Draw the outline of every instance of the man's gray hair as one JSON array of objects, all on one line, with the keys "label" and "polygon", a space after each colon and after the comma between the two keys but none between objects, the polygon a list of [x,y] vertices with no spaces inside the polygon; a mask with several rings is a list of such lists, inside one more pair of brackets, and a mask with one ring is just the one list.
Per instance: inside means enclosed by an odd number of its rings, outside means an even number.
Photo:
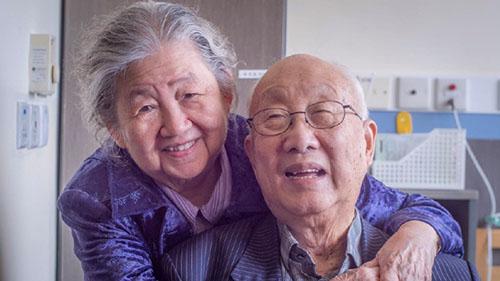
[{"label": "man's gray hair", "polygon": [[190,39],[213,74],[223,95],[235,95],[235,83],[232,75],[236,64],[236,57],[233,47],[214,25],[200,17],[192,10],[181,5],[169,3],[149,1],[135,3],[96,22],[87,32],[83,40],[82,53],[79,59],[77,74],[80,85],[84,115],[91,129],[100,141],[102,136],[109,136],[108,131],[104,129],[108,126],[117,127],[116,102],[117,98],[116,87],[117,79],[127,68],[131,63],[145,58],[157,52],[165,42]]}]

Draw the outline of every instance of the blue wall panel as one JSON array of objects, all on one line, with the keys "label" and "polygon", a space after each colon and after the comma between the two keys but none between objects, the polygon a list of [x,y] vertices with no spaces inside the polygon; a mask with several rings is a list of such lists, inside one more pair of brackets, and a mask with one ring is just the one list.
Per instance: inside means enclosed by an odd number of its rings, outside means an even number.
[{"label": "blue wall panel", "polygon": [[[467,139],[490,140],[500,140],[500,114],[486,114],[464,113],[459,113],[459,116],[462,127],[467,130]],[[413,133],[425,133],[430,131],[435,128],[456,128],[454,118],[452,113],[440,112],[411,112],[413,123]],[[370,111],[370,117],[378,123],[379,133],[395,133],[397,111]]]}]

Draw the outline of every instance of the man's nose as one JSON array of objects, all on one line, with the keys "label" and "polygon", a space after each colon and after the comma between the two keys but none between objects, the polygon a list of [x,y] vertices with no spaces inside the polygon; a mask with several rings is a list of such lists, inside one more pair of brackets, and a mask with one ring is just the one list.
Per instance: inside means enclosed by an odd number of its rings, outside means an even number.
[{"label": "man's nose", "polygon": [[160,130],[160,135],[163,137],[169,137],[181,135],[190,128],[191,128],[192,124],[188,114],[186,112],[179,104],[171,104],[164,106],[161,110],[162,126]]},{"label": "man's nose", "polygon": [[283,134],[285,139],[283,144],[285,152],[305,153],[311,150],[315,150],[319,147],[319,143],[317,138],[315,134],[316,129],[310,126],[307,122],[303,114],[298,114],[294,116],[293,115],[291,123],[287,131]]}]

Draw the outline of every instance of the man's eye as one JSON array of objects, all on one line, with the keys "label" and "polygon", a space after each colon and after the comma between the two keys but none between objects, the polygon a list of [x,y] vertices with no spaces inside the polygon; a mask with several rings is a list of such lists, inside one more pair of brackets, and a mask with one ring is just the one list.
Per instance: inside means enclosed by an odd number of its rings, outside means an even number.
[{"label": "man's eye", "polygon": [[282,114],[271,114],[267,116],[267,120],[271,120],[286,119],[286,116]]},{"label": "man's eye", "polygon": [[198,93],[186,93],[182,95],[183,99],[191,99],[199,95]]}]

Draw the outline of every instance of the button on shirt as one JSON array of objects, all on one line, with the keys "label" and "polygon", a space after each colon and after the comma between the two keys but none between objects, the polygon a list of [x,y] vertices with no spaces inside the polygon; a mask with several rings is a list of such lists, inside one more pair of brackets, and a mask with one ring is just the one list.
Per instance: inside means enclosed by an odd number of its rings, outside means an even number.
[{"label": "button on shirt", "polygon": [[176,207],[180,210],[190,223],[192,225],[194,233],[197,234],[213,227],[223,214],[225,209],[229,206],[231,195],[232,180],[231,179],[231,168],[225,148],[223,148],[220,155],[221,174],[215,186],[210,200],[204,205],[199,208],[194,205],[187,199],[172,189],[166,186],[160,185],[163,190]]},{"label": "button on shirt", "polygon": [[316,271],[316,266],[309,253],[300,247],[297,241],[293,236],[286,225],[278,223],[280,239],[280,247],[282,270],[283,280],[288,281],[307,280],[305,281],[329,280],[334,277],[345,272],[349,269],[358,267],[362,264],[359,248],[362,230],[362,226],[361,219],[356,209],[354,219],[349,228],[347,236],[347,240],[346,253],[338,253],[345,256],[340,269],[329,273],[324,276],[320,276]]}]

